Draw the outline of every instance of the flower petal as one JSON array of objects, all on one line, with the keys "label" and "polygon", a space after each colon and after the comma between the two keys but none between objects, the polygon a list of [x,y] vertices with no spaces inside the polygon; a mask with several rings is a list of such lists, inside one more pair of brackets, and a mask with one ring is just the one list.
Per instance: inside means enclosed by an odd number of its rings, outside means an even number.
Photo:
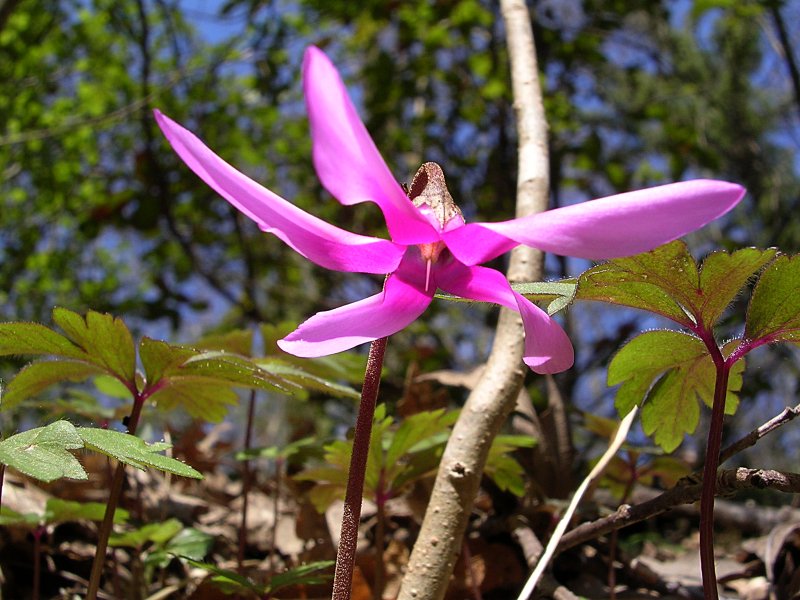
[{"label": "flower petal", "polygon": [[649,250],[699,228],[729,211],[740,201],[746,191],[741,186],[727,182],[711,180],[694,180],[625,193],[544,212],[531,216],[498,223],[473,223],[446,233],[443,237],[454,256],[466,264],[478,264],[500,255],[517,244],[524,244],[557,254],[593,259],[603,259],[630,255]]},{"label": "flower petal", "polygon": [[239,210],[258,223],[261,229],[275,235],[303,256],[323,267],[333,270],[382,274],[394,271],[402,258],[405,248],[388,240],[358,235],[341,229],[309,214],[250,179],[216,155],[193,134],[155,109],[155,117],[160,127],[174,149],[187,165],[205,182]]},{"label": "flower petal", "polygon": [[349,205],[366,201],[375,202],[383,212],[391,237],[395,242],[408,245],[435,241],[439,236],[428,221],[418,212],[391,173],[358,115],[335,67],[321,50],[312,46],[306,50],[303,67],[304,89],[313,142],[313,160],[319,178],[327,190],[343,204]]},{"label": "flower petal", "polygon": [[393,334],[407,326],[423,313],[432,300],[434,289],[424,290],[424,271],[420,272],[413,261],[404,261],[398,270],[387,278],[382,292],[370,297],[333,310],[318,313],[303,323],[293,332],[277,343],[287,353],[302,357],[315,357],[327,355],[350,349],[360,344]]},{"label": "flower petal", "polygon": [[574,361],[574,352],[571,342],[561,327],[543,311],[523,296],[513,291],[505,277],[493,269],[478,266],[468,267],[455,261],[437,271],[437,284],[447,292],[480,301],[493,302],[518,311],[521,315],[525,331],[525,346],[523,360],[533,371],[540,374],[561,372],[571,367]]}]

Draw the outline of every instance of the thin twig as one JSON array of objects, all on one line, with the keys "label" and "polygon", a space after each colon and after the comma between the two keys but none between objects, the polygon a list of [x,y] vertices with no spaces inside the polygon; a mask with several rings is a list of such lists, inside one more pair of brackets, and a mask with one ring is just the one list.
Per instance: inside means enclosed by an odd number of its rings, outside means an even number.
[{"label": "thin twig", "polygon": [[723,449],[720,454],[720,464],[725,462],[735,455],[747,448],[754,446],[759,440],[780,427],[791,421],[800,415],[800,404],[793,407],[787,407],[777,415],[771,419],[750,432],[739,440]]},{"label": "thin twig", "polygon": [[[627,504],[620,505],[615,512],[609,516],[579,525],[564,535],[556,551],[561,552],[608,533],[615,529],[621,528],[650,519],[681,505],[695,503],[700,499],[702,486],[698,483],[680,483],[674,487],[650,500],[632,506]],[[755,489],[773,489],[788,493],[800,493],[800,474],[773,470],[739,468],[719,471],[716,478],[716,494],[721,497],[740,491]]]},{"label": "thin twig", "polygon": [[635,406],[622,420],[614,437],[608,448],[586,478],[582,482],[576,491],[569,505],[557,526],[543,554],[519,596],[517,600],[527,600],[533,592],[541,576],[555,552],[571,520],[578,505],[589,486],[601,476],[608,464],[617,452],[625,440],[639,408]]}]

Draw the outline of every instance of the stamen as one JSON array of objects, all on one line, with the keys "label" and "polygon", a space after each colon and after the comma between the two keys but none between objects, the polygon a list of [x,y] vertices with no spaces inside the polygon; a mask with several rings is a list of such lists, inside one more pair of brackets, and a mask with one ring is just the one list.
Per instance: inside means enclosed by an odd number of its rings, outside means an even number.
[{"label": "stamen", "polygon": [[426,262],[426,272],[425,291],[427,292],[429,287],[429,283],[431,270],[432,260],[429,258]]}]

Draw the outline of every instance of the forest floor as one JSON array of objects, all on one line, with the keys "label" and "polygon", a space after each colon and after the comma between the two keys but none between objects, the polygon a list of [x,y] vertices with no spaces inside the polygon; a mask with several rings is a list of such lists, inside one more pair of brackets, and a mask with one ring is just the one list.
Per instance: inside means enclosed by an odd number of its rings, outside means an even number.
[{"label": "forest floor", "polygon": [[[202,482],[170,478],[159,472],[129,469],[123,507],[129,512],[128,522],[115,528],[129,537],[119,537],[106,562],[102,598],[215,600],[258,597],[257,592],[227,581],[227,589],[214,582],[214,574],[175,555],[192,555],[191,541],[201,545],[198,558],[219,568],[241,573],[255,586],[269,584],[273,575],[304,563],[334,559],[341,504],[336,502],[322,515],[305,499],[304,485],[284,476],[278,488],[273,480],[256,480],[248,495],[247,534],[241,566],[237,560],[242,513],[242,482],[217,457],[227,449],[201,443],[176,449],[192,454],[183,458],[206,474]],[[613,534],[600,536],[557,555],[536,597],[605,599],[702,598],[698,552],[698,511],[696,505],[684,505]],[[88,482],[60,481],[45,486],[12,472],[6,472],[2,508],[42,517],[25,523],[7,524],[0,529],[0,561],[3,599],[82,598],[96,549],[97,523],[65,513],[47,513],[48,499],[103,503],[112,469],[106,458],[87,454],[81,458],[90,476]],[[795,598],[800,590],[800,512],[790,506],[766,506],[767,502],[791,501],[791,496],[767,496],[762,500],[717,499],[717,570],[721,598],[754,600]],[[546,539],[564,502],[546,502],[531,506],[487,483],[479,495],[447,595],[447,600],[514,599],[526,581],[538,538]],[[378,518],[374,506],[365,502],[352,599],[395,598],[424,509],[427,485],[420,485],[411,493],[391,501],[386,507],[382,567],[374,548]],[[330,598],[329,565],[308,583],[284,587],[263,598]],[[612,495],[600,489],[582,504],[575,523],[613,513],[617,507]],[[628,502],[634,504],[653,496],[654,491],[637,487]],[[382,595],[376,594],[376,584],[384,589]]]}]

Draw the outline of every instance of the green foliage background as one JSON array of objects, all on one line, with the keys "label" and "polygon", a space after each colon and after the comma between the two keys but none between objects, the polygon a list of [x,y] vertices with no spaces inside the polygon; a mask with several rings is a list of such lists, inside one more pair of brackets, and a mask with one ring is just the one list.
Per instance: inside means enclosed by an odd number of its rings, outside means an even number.
[{"label": "green foliage background", "polygon": [[[499,220],[513,216],[516,148],[504,34],[497,3],[486,0],[377,2],[231,0],[194,5],[176,0],[14,0],[3,3],[0,19],[0,319],[47,321],[54,305],[82,312],[90,308],[136,318],[140,330],[160,329],[177,341],[215,330],[300,319],[374,292],[380,281],[319,270],[244,219],[179,163],[159,133],[149,111],[155,106],[195,131],[225,159],[305,209],[352,231],[385,234],[380,212],[373,207],[342,208],[322,190],[314,175],[300,85],[301,52],[309,43],[321,46],[340,68],[375,140],[399,180],[408,181],[423,160],[441,162],[454,196],[470,219]],[[800,250],[800,221],[793,219],[799,199],[800,90],[794,88],[775,35],[778,16],[788,24],[800,19],[797,3],[709,0],[680,2],[575,0],[531,3],[551,136],[552,206],[669,181],[706,176],[741,182],[751,194],[729,219],[693,237],[694,250],[776,245],[789,254]],[[485,356],[495,312],[438,301],[426,317],[393,339],[388,371],[401,375],[409,358],[426,368],[473,365]],[[575,309],[566,322],[578,350],[578,366],[560,382],[568,395],[583,390],[640,322],[623,312],[600,328],[586,327],[586,312]],[[550,258],[548,277],[577,272],[584,264]],[[746,398],[775,387],[775,380],[756,375],[743,393]],[[766,362],[789,378],[797,373],[792,364]]]}]

